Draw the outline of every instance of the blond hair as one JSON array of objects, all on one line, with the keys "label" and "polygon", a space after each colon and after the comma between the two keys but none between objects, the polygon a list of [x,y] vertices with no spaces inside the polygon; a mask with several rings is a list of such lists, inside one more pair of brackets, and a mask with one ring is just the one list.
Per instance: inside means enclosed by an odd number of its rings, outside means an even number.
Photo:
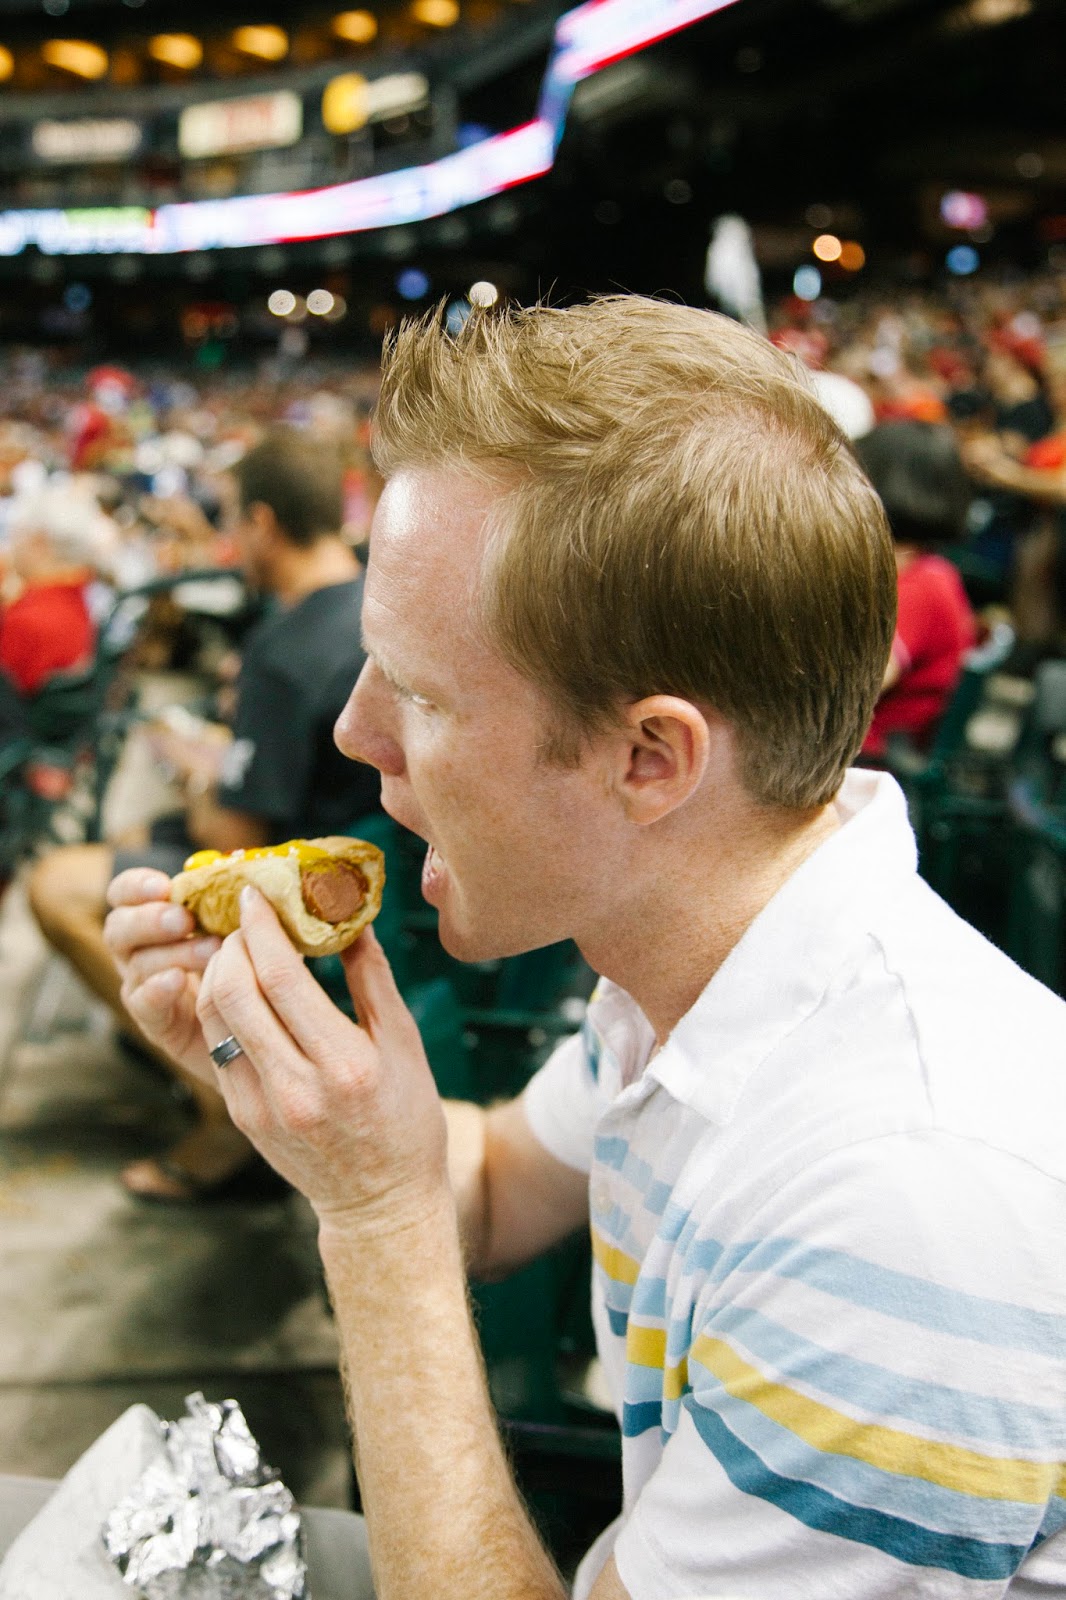
[{"label": "blond hair", "polygon": [[[633,296],[619,296],[564,310],[540,306],[472,316],[456,339],[445,333],[438,313],[404,325],[386,346],[374,452],[386,477],[411,466],[473,471],[499,483],[502,497],[481,580],[481,611],[487,635],[510,663],[543,688],[579,735],[608,722],[621,703],[661,692],[715,708],[734,727],[742,779],[756,801],[804,809],[829,802],[861,745],[883,678],[895,623],[896,579],[892,543],[881,507],[838,428],[818,402],[790,358],[724,316]],[[565,760],[571,740],[556,741],[554,753]]]}]

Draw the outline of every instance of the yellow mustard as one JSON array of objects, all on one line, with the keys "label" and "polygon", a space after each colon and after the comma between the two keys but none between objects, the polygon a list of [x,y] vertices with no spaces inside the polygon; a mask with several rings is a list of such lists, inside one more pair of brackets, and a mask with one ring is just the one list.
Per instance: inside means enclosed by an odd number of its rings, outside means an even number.
[{"label": "yellow mustard", "polygon": [[329,852],[304,840],[291,840],[274,846],[249,848],[226,853],[210,849],[195,852],[184,861],[183,870],[187,871],[211,864],[221,859],[238,858],[250,859],[270,856],[295,855],[300,865],[305,866],[320,860],[332,859]]}]

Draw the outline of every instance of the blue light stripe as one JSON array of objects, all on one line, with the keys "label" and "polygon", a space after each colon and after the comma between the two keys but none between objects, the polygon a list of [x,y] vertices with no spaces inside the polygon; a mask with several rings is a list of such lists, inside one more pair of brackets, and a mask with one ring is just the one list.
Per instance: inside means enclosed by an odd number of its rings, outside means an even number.
[{"label": "blue light stripe", "polygon": [[686,1267],[707,1272],[717,1282],[722,1282],[734,1272],[763,1273],[794,1280],[853,1305],[936,1331],[996,1348],[1018,1350],[1060,1360],[1066,1358],[1066,1318],[959,1291],[881,1266],[844,1252],[783,1236],[743,1242],[724,1251],[716,1240],[698,1240],[687,1253]]}]

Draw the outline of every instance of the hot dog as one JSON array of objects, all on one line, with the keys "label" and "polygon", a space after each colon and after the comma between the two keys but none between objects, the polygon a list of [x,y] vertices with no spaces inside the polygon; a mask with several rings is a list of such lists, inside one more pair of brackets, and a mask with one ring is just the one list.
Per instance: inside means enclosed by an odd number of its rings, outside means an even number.
[{"label": "hot dog", "polygon": [[225,937],[239,926],[239,894],[245,884],[253,884],[270,901],[295,947],[306,957],[334,954],[350,945],[379,911],[385,875],[382,851],[368,842],[343,836],[332,836],[234,852],[200,851],[189,857],[182,872],[172,880],[170,898],[193,912],[202,930]]}]

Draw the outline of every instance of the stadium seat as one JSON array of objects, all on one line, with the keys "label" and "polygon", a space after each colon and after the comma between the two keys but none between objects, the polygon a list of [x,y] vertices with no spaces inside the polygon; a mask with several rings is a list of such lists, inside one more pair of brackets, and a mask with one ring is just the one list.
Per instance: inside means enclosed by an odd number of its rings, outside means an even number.
[{"label": "stadium seat", "polygon": [[903,787],[917,840],[921,874],[951,905],[988,936],[1001,944],[1005,938],[1006,828],[1006,789],[1010,752],[1000,741],[982,749],[970,738],[975,719],[995,675],[1001,673],[1014,647],[1015,634],[1008,624],[999,623],[986,643],[968,654],[963,673],[928,753],[921,753],[902,739],[889,740],[886,765]]},{"label": "stadium seat", "polygon": [[1066,996],[1066,660],[1044,662],[1037,670],[1031,715],[1020,749],[1008,797],[1008,811],[1012,827],[1007,950],[1020,965],[1058,993]]}]

